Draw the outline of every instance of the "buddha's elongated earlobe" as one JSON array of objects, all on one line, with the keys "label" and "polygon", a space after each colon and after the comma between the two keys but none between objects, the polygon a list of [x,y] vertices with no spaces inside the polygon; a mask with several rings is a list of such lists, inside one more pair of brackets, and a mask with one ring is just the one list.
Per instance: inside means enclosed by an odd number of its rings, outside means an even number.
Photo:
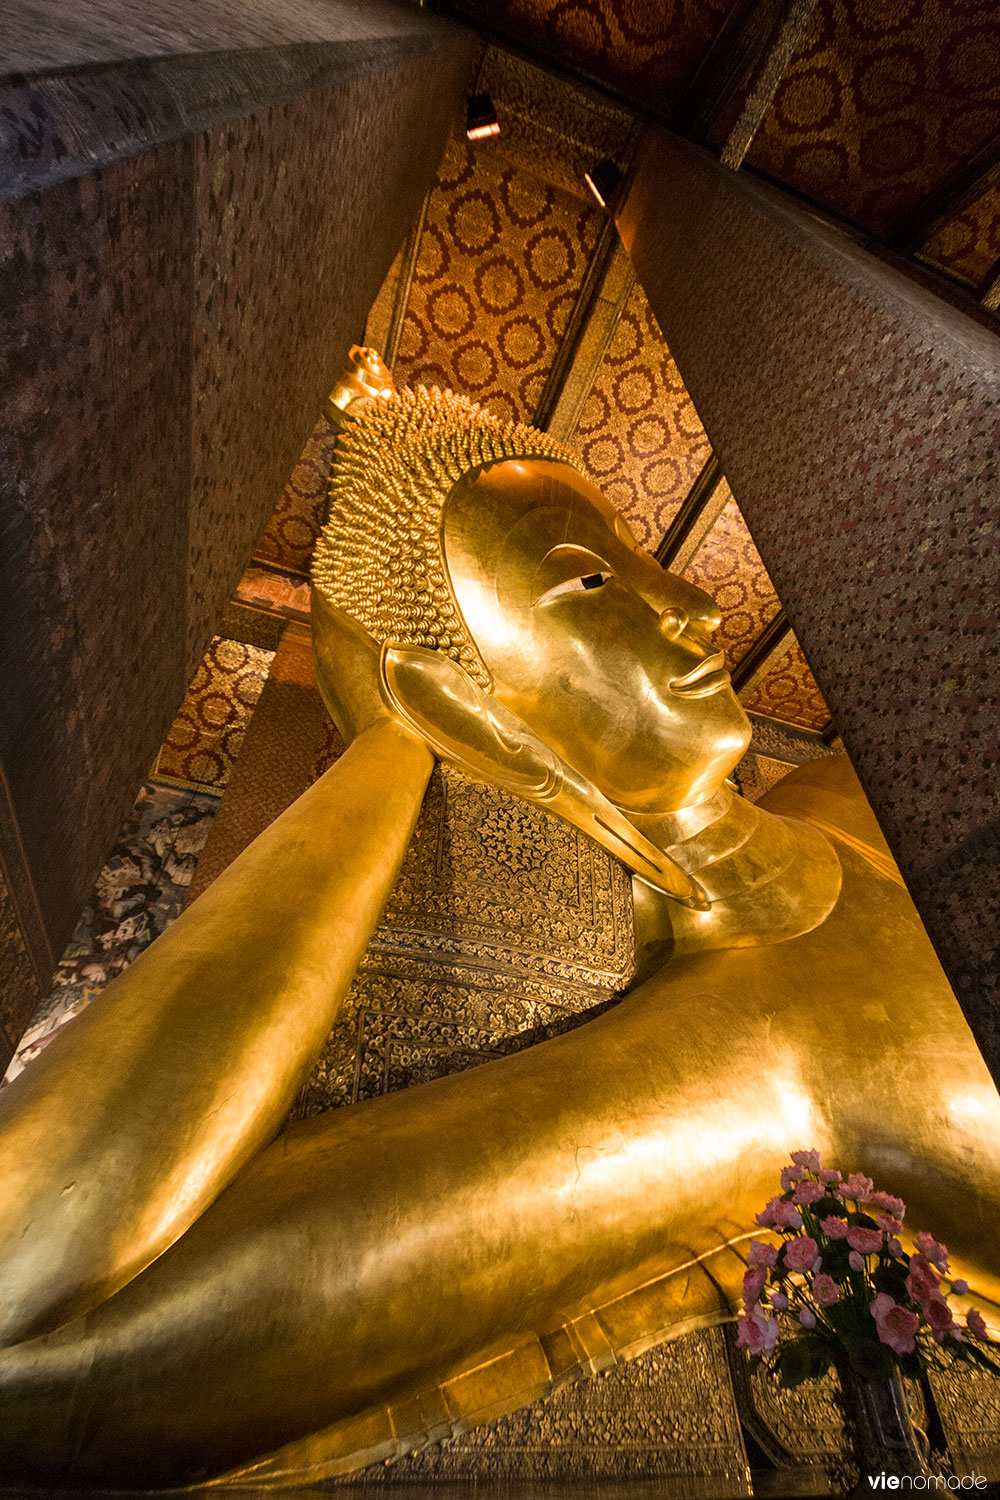
[{"label": "buddha's elongated earlobe", "polygon": [[551,811],[588,835],[650,884],[688,907],[706,911],[710,904],[701,886],[635,828],[619,810],[516,717],[478,687],[458,664],[442,652],[422,648],[383,646],[380,663],[380,690],[386,707],[399,721],[419,735],[438,756],[474,776]]}]

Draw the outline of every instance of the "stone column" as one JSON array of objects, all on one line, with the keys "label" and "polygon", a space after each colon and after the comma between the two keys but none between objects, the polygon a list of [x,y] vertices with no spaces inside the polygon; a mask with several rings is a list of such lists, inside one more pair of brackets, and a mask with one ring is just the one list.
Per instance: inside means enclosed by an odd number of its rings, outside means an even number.
[{"label": "stone column", "polygon": [[468,81],[476,46],[469,32],[413,6],[358,0],[175,0],[152,6],[7,0],[0,21],[0,322],[7,360],[0,434],[0,659],[0,821],[23,856],[31,889],[14,893],[13,909],[40,911],[51,949],[58,954],[245,563],[429,185]]},{"label": "stone column", "polygon": [[712,443],[989,1066],[1000,1079],[1000,965],[997,954],[1000,861],[997,774],[1000,709],[998,542],[1000,515],[1000,342],[982,314],[967,314],[787,197],[658,130],[647,139],[619,224],[623,239]]}]

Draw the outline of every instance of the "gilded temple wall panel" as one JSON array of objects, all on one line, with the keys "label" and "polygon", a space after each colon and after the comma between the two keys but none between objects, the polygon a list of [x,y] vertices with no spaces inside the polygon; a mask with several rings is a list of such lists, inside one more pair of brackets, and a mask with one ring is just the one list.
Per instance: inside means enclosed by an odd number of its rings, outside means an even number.
[{"label": "gilded temple wall panel", "polygon": [[688,1335],[528,1405],[517,1412],[406,1457],[391,1466],[371,1471],[365,1478],[391,1492],[398,1484],[439,1482],[641,1480],[656,1479],[656,1494],[666,1500],[711,1500],[751,1494],[750,1476],[721,1330],[712,1329]]},{"label": "gilded temple wall panel", "polygon": [[447,766],[434,773],[403,869],[342,1011],[296,1109],[305,1115],[462,1070],[543,1040],[611,1001],[631,977],[634,956],[631,883],[622,867],[580,833],[505,793],[477,784]]}]

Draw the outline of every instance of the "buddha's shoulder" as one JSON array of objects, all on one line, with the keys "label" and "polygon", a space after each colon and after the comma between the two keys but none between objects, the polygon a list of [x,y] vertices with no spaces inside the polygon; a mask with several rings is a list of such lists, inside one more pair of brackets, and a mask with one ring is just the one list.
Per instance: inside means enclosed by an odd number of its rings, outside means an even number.
[{"label": "buddha's shoulder", "polygon": [[847,756],[842,753],[822,756],[790,772],[760,799],[759,805],[772,812],[793,818],[798,817],[866,844],[886,858],[891,859],[891,853],[874,813]]}]

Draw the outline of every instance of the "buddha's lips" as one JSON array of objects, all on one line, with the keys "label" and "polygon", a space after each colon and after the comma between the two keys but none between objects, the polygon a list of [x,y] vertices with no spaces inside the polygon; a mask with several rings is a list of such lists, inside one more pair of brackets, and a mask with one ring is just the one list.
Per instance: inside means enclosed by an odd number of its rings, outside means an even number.
[{"label": "buddha's lips", "polygon": [[678,696],[690,698],[699,698],[707,696],[730,684],[730,678],[725,666],[723,653],[719,652],[707,658],[690,672],[669,682],[669,690]]}]

